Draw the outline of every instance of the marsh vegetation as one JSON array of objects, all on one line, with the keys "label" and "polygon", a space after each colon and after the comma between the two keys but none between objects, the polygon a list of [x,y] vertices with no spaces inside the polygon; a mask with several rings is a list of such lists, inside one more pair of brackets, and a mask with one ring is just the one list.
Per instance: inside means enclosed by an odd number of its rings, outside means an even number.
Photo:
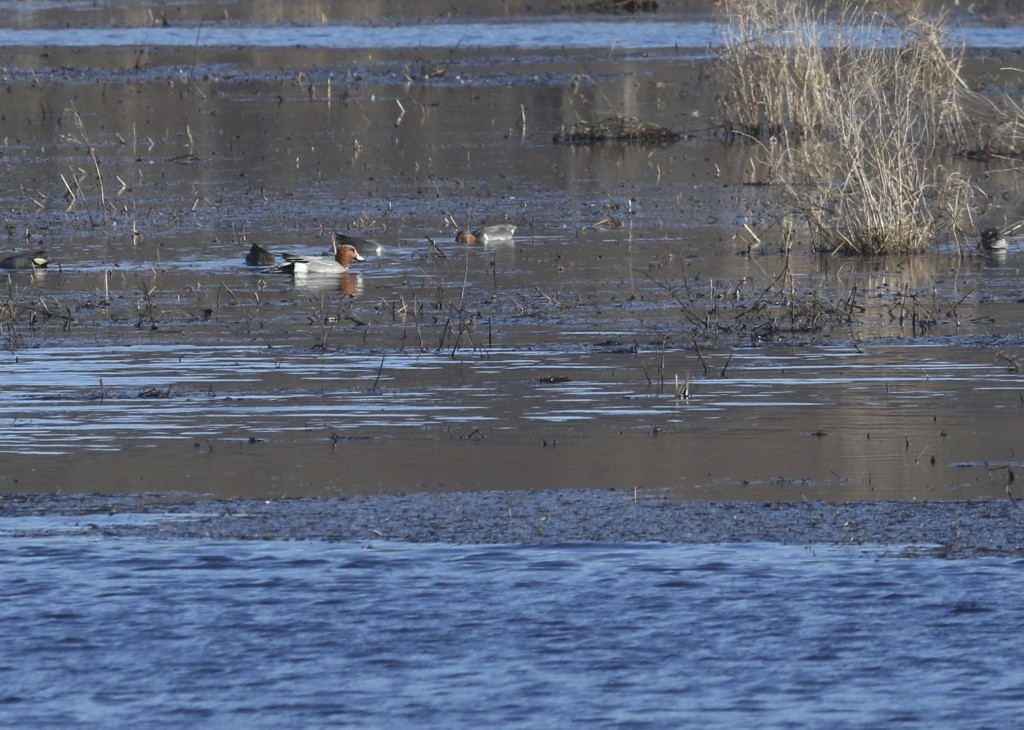
[{"label": "marsh vegetation", "polygon": [[975,223],[985,197],[979,181],[957,172],[949,163],[956,155],[1016,156],[1020,147],[1021,107],[1008,96],[999,104],[972,90],[963,77],[964,47],[951,40],[944,13],[887,12],[846,0],[819,5],[791,0],[723,0],[718,4],[721,44],[715,69],[722,121],[728,134],[750,141],[778,194],[779,218],[794,217],[808,232],[816,248],[826,252],[868,255],[921,253],[950,236],[960,245],[977,242],[981,232]]},{"label": "marsh vegetation", "polygon": [[[919,25],[902,56],[877,24],[878,56],[957,83],[915,82],[913,92],[864,90],[845,106],[822,94],[800,120],[729,126],[732,143],[715,134],[716,95],[703,47],[505,49],[510,25],[504,17],[482,27],[495,38],[494,50],[413,47],[389,50],[205,46],[206,22],[194,48],[48,48],[48,67],[39,67],[40,49],[4,51],[9,80],[4,200],[7,254],[44,250],[55,262],[44,270],[11,270],[0,291],[0,354],[11,373],[0,406],[7,423],[8,488],[186,488],[185,468],[199,489],[301,493],[390,489],[646,485],[702,486],[727,496],[871,495],[879,484],[920,498],[931,485],[983,480],[983,489],[1002,495],[998,474],[955,466],[974,459],[997,464],[1011,449],[1018,418],[1020,293],[1012,234],[1001,260],[970,250],[974,229],[1008,231],[1017,174],[981,154],[982,115],[952,111],[978,103],[979,67],[958,70],[956,54]],[[293,277],[245,264],[254,242],[273,253],[323,254],[336,231],[375,241],[358,267],[337,277]],[[856,230],[889,222],[874,208],[916,190],[905,230],[914,256],[827,256],[862,246]],[[860,37],[829,72],[848,90],[874,73]],[[641,25],[666,39],[664,10],[619,24],[569,13],[559,21],[594,30]],[[864,128],[889,132],[857,171],[840,169],[838,149],[868,147],[872,135],[858,133],[857,114]],[[517,226],[514,236],[466,244],[455,235],[500,222]],[[905,158],[907,171],[891,191],[872,178]],[[464,21],[408,27],[421,35],[464,31]],[[791,45],[765,43],[763,53],[793,52]],[[937,442],[935,415],[953,437]],[[878,99],[900,99],[903,118]],[[820,217],[800,217],[800,203]]]}]

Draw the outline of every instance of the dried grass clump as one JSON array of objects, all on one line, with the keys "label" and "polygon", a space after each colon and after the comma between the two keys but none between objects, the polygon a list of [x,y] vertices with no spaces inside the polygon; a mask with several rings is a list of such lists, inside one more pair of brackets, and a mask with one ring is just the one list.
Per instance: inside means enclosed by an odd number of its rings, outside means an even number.
[{"label": "dried grass clump", "polygon": [[719,7],[725,26],[718,65],[724,125],[732,132],[768,142],[762,145],[785,204],[809,228],[815,248],[829,252],[871,255],[916,253],[925,250],[971,209],[974,187],[934,163],[940,149],[966,145],[965,104],[970,94],[960,75],[963,49],[950,46],[941,21],[908,14],[897,18],[867,11],[850,0],[815,10],[799,0],[721,0]]},{"label": "dried grass clump", "polygon": [[728,131],[762,139],[786,132],[798,134],[822,128],[822,115],[828,110],[820,95],[828,86],[829,72],[820,43],[818,20],[825,11],[815,11],[792,0],[720,0],[716,7],[719,21],[720,45],[713,72],[719,88],[719,107],[724,126]]},{"label": "dried grass clump", "polygon": [[646,272],[649,278],[679,304],[687,325],[685,330],[695,345],[699,340],[717,347],[727,338],[749,340],[752,344],[786,341],[795,338],[825,336],[833,332],[858,326],[864,311],[856,286],[851,292],[827,291],[831,288],[824,280],[808,281],[806,277],[794,275],[787,262],[785,269],[773,275],[761,269],[763,276],[745,277],[739,281],[705,279],[702,286],[692,286],[684,279],[681,286],[658,280]]},{"label": "dried grass clump", "polygon": [[593,0],[589,2],[575,2],[567,0],[561,4],[563,12],[571,13],[582,12],[593,12],[619,14],[633,14],[643,12],[656,12],[660,7],[659,0]]},{"label": "dried grass clump", "polygon": [[829,1],[816,8],[801,0],[718,0],[721,44],[715,63],[722,122],[728,130],[758,139],[782,135],[793,138],[828,132],[836,128],[835,103],[850,95],[861,97],[871,90],[879,102],[908,103],[916,113],[913,122],[925,137],[964,141],[964,105],[970,93],[961,76],[963,48],[949,45],[943,16],[932,18],[911,14],[890,16],[871,12],[852,0]]},{"label": "dried grass clump", "polygon": [[590,2],[571,2],[571,0],[566,0],[562,4],[562,12],[602,12],[623,13],[654,12],[662,5],[656,0],[594,0]]},{"label": "dried grass clump", "polygon": [[643,145],[656,145],[671,144],[681,139],[681,134],[662,126],[644,121],[632,116],[615,114],[593,122],[580,121],[567,130],[563,129],[555,135],[554,140],[558,144],[589,145],[612,141]]},{"label": "dried grass clump", "polygon": [[896,136],[888,136],[867,144],[857,135],[850,134],[835,140],[813,140],[785,149],[779,167],[784,170],[780,178],[779,190],[795,216],[808,226],[815,249],[826,252],[867,255],[912,254],[925,251],[939,238],[949,232],[965,210],[970,209],[976,190],[968,181],[918,157],[913,143]]}]

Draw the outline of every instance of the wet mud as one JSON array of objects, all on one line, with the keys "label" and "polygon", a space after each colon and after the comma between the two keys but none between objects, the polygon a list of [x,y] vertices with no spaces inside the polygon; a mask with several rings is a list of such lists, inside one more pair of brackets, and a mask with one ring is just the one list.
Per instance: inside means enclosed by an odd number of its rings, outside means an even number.
[{"label": "wet mud", "polygon": [[[8,493],[193,493],[222,498],[329,498],[424,493],[446,509],[465,493],[600,488],[654,490],[659,502],[911,500],[999,500],[991,509],[1011,507],[1024,401],[1020,240],[1002,257],[983,256],[951,239],[926,257],[864,261],[820,257],[800,237],[789,252],[771,222],[770,187],[743,144],[727,143],[714,132],[715,100],[706,46],[564,48],[553,39],[535,48],[503,48],[502,20],[493,7],[470,14],[494,35],[485,47],[348,48],[206,45],[200,29],[190,46],[7,46],[3,51],[3,254],[44,248],[54,262],[46,271],[9,273],[1,296],[0,491]],[[363,261],[341,276],[291,278],[242,263],[253,242],[279,255],[327,252],[333,230],[364,238]],[[681,133],[673,145],[557,145],[556,136],[579,121],[611,113],[634,116]],[[984,181],[992,201],[984,226],[1022,217],[1019,172],[1009,165],[951,158],[949,167]],[[515,223],[515,241],[468,245],[455,242],[456,231],[489,223]],[[976,49],[969,55],[973,82],[992,78],[1013,54]],[[341,2],[308,23],[365,22],[338,9],[365,4]],[[502,3],[520,21],[542,24],[552,17]],[[708,20],[703,6],[687,14],[628,23]],[[77,18],[83,28],[107,22],[95,7]],[[217,5],[229,19],[242,13],[229,3]],[[46,28],[51,21],[34,16],[23,24]],[[401,539],[429,539],[406,527]],[[641,530],[623,539],[660,539]]]},{"label": "wet mud", "polygon": [[678,502],[665,490],[526,490],[448,494],[444,493],[291,500],[196,500],[188,495],[6,495],[0,502],[0,537],[71,537],[101,539],[129,536],[168,540],[292,540],[361,541],[371,548],[392,541],[461,544],[551,544],[581,542],[618,543],[766,543],[792,545],[843,545],[880,547],[898,555],[956,558],[1024,555],[1021,533],[1024,511],[1010,500],[962,502]]}]

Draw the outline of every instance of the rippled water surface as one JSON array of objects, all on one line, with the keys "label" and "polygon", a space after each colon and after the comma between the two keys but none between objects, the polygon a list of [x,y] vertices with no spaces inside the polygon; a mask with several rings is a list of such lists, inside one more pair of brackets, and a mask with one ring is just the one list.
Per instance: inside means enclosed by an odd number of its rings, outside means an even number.
[{"label": "rippled water surface", "polygon": [[[0,291],[0,491],[181,491],[269,497],[415,491],[610,487],[668,489],[681,498],[826,499],[1003,497],[1019,462],[1024,396],[1020,238],[1002,256],[980,256],[969,228],[925,256],[865,261],[815,255],[801,230],[783,242],[772,187],[743,144],[727,144],[716,131],[717,97],[708,73],[710,4],[627,16],[563,12],[561,3],[480,3],[461,10],[436,3],[183,3],[172,7],[58,2],[11,5],[0,42],[6,89],[0,194],[6,237],[1,254],[43,248],[54,261],[46,272],[9,272]],[[329,251],[332,230],[359,236],[364,259],[343,275],[298,278],[242,263],[254,241],[277,255]],[[681,132],[678,143],[659,145],[555,143],[574,123],[613,113],[637,117]],[[993,226],[1024,216],[1019,177],[1010,165],[951,157],[948,170],[983,183],[992,203],[974,223]],[[471,246],[456,242],[456,230],[500,222],[516,224],[515,240]],[[965,74],[976,85],[1012,62],[979,55]]]},{"label": "rippled water surface", "polygon": [[[7,46],[60,46],[77,47],[90,45],[121,46],[156,45],[172,47],[237,47],[282,48],[291,47],[392,50],[399,49],[497,48],[536,49],[568,48],[655,49],[675,48],[702,49],[717,46],[718,36],[714,23],[665,20],[630,21],[574,20],[543,18],[529,23],[506,22],[486,23],[439,23],[404,25],[329,25],[272,27],[228,26],[164,28],[143,27],[133,28],[0,29],[0,44]],[[1019,40],[1019,29],[985,27],[962,27],[954,39],[985,48],[1015,48]],[[899,42],[894,34],[892,42],[894,46]]]},{"label": "rippled water surface", "polygon": [[393,49],[466,47],[471,48],[591,48],[605,46],[629,49],[686,47],[699,48],[712,40],[713,26],[709,23],[681,23],[677,22],[629,23],[549,19],[541,23],[471,23],[392,26],[356,25],[338,25],[303,27],[283,27],[139,28],[40,30],[0,30],[0,43],[10,46],[23,45],[108,45],[115,46],[149,44],[169,46],[221,46],[351,48]]},{"label": "rippled water surface", "polygon": [[682,546],[619,545],[451,546],[303,542],[229,543],[64,537],[1,540],[4,648],[0,671],[0,725],[28,727],[162,726],[357,727],[781,727],[1013,726],[1024,698],[1017,659],[1024,649],[1015,614],[1024,594],[1019,561],[1004,559],[941,560],[887,556],[886,550],[758,545]]},{"label": "rippled water surface", "polygon": [[[1016,474],[1022,470],[1024,242],[995,257],[975,251],[975,228],[1024,218],[1020,178],[1010,161],[951,158],[941,164],[983,187],[990,205],[927,256],[864,261],[815,255],[801,230],[783,238],[769,184],[748,146],[717,135],[717,98],[708,65],[710,1],[631,16],[562,13],[562,2],[362,2],[0,3],[3,251],[48,250],[48,272],[8,272],[0,287],[0,725],[7,727],[564,727],[763,728],[1014,727],[1022,713],[1020,560],[1021,549]],[[966,82],[994,95],[1006,85],[1019,39],[1005,8],[985,27],[966,9],[955,32],[970,46]],[[365,259],[342,276],[296,278],[242,264],[253,241],[279,255],[327,251],[332,230],[358,236]],[[611,114],[629,115],[681,132],[673,145],[556,144],[573,124]],[[455,242],[458,228],[514,222],[515,241],[468,246]],[[701,545],[632,544],[667,538]]]}]

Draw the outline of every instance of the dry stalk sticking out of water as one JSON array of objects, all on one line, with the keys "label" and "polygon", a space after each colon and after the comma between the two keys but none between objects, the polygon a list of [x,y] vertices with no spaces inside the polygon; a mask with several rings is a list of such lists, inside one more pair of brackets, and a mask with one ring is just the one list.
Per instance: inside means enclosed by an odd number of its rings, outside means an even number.
[{"label": "dry stalk sticking out of water", "polygon": [[148,320],[150,328],[154,330],[158,328],[155,319],[155,314],[156,304],[154,299],[154,295],[157,289],[154,276],[153,284],[148,284],[139,279],[139,288],[140,298],[137,304],[139,316],[137,327],[141,328],[143,324],[144,320]]},{"label": "dry stalk sticking out of water", "polygon": [[469,256],[467,247],[464,276],[461,288],[459,301],[455,300],[440,282],[436,285],[436,309],[444,313],[444,319],[437,347],[438,351],[445,349],[448,341],[452,338],[450,357],[455,358],[464,340],[468,341],[469,347],[476,350],[477,346],[473,340],[472,334],[476,329],[479,318],[479,312],[475,313],[471,312],[467,305],[467,297],[469,285]]},{"label": "dry stalk sticking out of water", "polygon": [[250,331],[254,324],[261,330],[264,326],[262,320],[258,318],[260,311],[261,303],[258,290],[254,292],[255,308],[252,312],[241,302],[232,289],[222,282],[221,282],[218,288],[215,303],[215,314],[219,316],[221,305],[221,293],[226,292],[233,302],[241,311],[250,325]]},{"label": "dry stalk sticking out of water", "polygon": [[59,320],[64,331],[70,331],[74,323],[74,318],[71,308],[54,297],[50,297],[48,305],[46,298],[42,297],[26,303],[18,303],[17,292],[13,284],[9,282],[9,291],[0,298],[0,331],[6,325],[7,339],[7,350],[14,351],[23,347],[23,338],[17,329],[22,323],[32,329],[39,325],[48,323],[55,318]]},{"label": "dry stalk sticking out of water", "polygon": [[[106,211],[107,205],[104,183],[99,161],[95,149],[89,140],[88,135],[85,129],[85,125],[74,104],[67,111],[71,113],[76,127],[82,142],[86,147],[94,167],[97,181],[99,188],[100,204],[104,223],[107,219],[107,215]],[[76,185],[81,193],[80,183],[80,179],[76,179]],[[72,195],[74,200],[74,195],[71,191],[65,179],[64,184]],[[92,221],[93,225],[97,225],[95,221]]]},{"label": "dry stalk sticking out of water", "polygon": [[315,347],[320,350],[326,350],[330,334],[334,331],[334,325],[344,320],[353,322],[357,324],[364,324],[349,311],[343,310],[341,304],[334,315],[329,312],[327,299],[324,293],[318,297],[310,296],[308,300],[312,311],[311,322],[315,322],[320,327],[320,335]]},{"label": "dry stalk sticking out of water", "polygon": [[680,400],[688,402],[691,394],[690,385],[690,374],[686,373],[684,382],[680,385],[678,373],[675,377],[675,397],[678,402]]},{"label": "dry stalk sticking out of water", "polygon": [[995,354],[997,358],[1007,363],[1008,370],[1012,372],[1020,372],[1021,368],[1020,363],[1014,358],[1003,351],[999,351]]}]

